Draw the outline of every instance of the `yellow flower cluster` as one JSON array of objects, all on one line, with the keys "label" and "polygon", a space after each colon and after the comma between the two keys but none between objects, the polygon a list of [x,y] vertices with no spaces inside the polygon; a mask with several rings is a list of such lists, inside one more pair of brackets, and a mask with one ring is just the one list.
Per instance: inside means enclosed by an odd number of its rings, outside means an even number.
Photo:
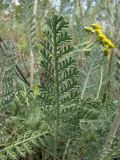
[{"label": "yellow flower cluster", "polygon": [[104,52],[105,56],[109,57],[107,58],[110,59],[110,48],[115,48],[115,46],[113,42],[105,36],[105,35],[102,31],[102,27],[98,24],[91,24],[91,26],[89,27],[85,27],[84,29],[89,32],[94,33],[96,33],[97,36],[99,41],[100,41],[101,44],[104,48]]}]

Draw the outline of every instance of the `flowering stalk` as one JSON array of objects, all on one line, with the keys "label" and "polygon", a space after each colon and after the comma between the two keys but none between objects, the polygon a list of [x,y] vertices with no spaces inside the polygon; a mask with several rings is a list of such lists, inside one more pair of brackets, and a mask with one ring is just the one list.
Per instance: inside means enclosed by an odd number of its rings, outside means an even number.
[{"label": "flowering stalk", "polygon": [[105,36],[105,35],[102,31],[102,27],[98,24],[91,24],[91,27],[85,27],[85,30],[92,33],[96,33],[98,39],[100,43],[104,48],[104,54],[108,59],[110,62],[111,54],[110,48],[111,50],[111,48],[115,48],[115,46],[113,42]]}]

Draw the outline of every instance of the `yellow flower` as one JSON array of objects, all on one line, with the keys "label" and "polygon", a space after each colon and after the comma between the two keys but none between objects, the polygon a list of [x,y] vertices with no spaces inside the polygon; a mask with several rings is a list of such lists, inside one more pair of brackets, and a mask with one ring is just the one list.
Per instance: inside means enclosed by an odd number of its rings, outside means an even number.
[{"label": "yellow flower", "polygon": [[115,46],[113,42],[109,41],[109,47],[111,48],[115,48]]},{"label": "yellow flower", "polygon": [[98,34],[102,34],[102,33],[101,29],[94,29],[94,31]]},{"label": "yellow flower", "polygon": [[102,40],[103,45],[108,45],[110,49],[111,48],[115,48],[115,45],[107,38],[106,38]]},{"label": "yellow flower", "polygon": [[99,33],[101,34],[98,34],[98,37],[102,40],[107,39],[105,35],[103,33]]},{"label": "yellow flower", "polygon": [[104,45],[104,48],[109,49],[109,46],[108,45]]},{"label": "yellow flower", "polygon": [[102,27],[98,24],[94,24],[96,23],[92,24],[91,23],[91,27],[84,27],[84,28],[87,32],[96,33],[97,35],[97,39],[104,48],[104,52],[107,57],[110,57],[110,48],[115,48],[115,46],[113,42],[105,36],[105,35],[102,31]]},{"label": "yellow flower", "polygon": [[91,24],[91,27],[94,29],[100,29],[101,31],[102,27],[98,24]]},{"label": "yellow flower", "polygon": [[84,27],[84,28],[86,31],[94,33],[95,31],[94,32],[93,28],[89,27]]}]

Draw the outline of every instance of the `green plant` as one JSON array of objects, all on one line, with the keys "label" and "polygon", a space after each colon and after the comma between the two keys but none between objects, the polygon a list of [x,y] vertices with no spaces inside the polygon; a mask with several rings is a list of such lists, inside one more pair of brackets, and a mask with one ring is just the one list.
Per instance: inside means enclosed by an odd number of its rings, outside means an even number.
[{"label": "green plant", "polygon": [[42,144],[43,146],[42,137],[44,136],[48,133],[46,132],[41,133],[40,131],[36,131],[32,132],[31,131],[27,131],[24,135],[20,136],[19,134],[16,140],[14,140],[14,143],[3,144],[3,146],[4,148],[0,150],[0,159],[3,160],[7,160],[8,158],[12,160],[17,160],[19,156],[20,157],[26,157],[26,154],[31,154],[33,152],[33,148],[31,147],[37,147],[41,145]]},{"label": "green plant", "polygon": [[43,72],[44,72],[43,78],[41,82],[40,91],[41,95],[40,96],[44,103],[46,103],[53,106],[53,112],[55,116],[55,138],[54,155],[54,159],[58,158],[57,157],[57,144],[59,132],[60,110],[60,106],[66,103],[74,100],[78,97],[79,93],[77,89],[78,85],[77,79],[78,73],[77,69],[75,66],[75,62],[74,57],[73,57],[69,54],[73,49],[73,48],[70,43],[71,43],[71,36],[66,32],[66,28],[68,28],[68,24],[64,19],[62,16],[53,15],[52,18],[46,18],[46,22],[48,26],[48,32],[46,29],[45,34],[46,38],[44,42],[45,43],[41,43],[44,47],[42,51],[41,50],[42,56],[42,60],[40,64]]},{"label": "green plant", "polygon": [[[8,159],[53,160],[73,160],[82,159],[91,160],[104,159],[109,160],[114,157],[119,157],[119,107],[119,68],[120,70],[119,62],[120,58],[119,53],[119,9],[120,1],[106,1],[100,0],[96,1],[88,0],[84,1],[80,0],[70,1],[61,0],[59,4],[53,4],[53,2],[48,0],[41,1],[35,0],[21,0],[19,8],[12,5],[5,5],[0,2],[1,29],[0,36],[8,34],[6,40],[0,38],[0,116],[0,159]],[[94,35],[87,32],[83,29],[93,23],[100,23],[106,36],[114,42],[116,47],[112,53],[109,65],[104,56],[103,48],[98,44]],[[14,39],[17,44],[18,48],[16,48],[14,43],[7,39]],[[62,13],[62,16],[55,15],[57,13]],[[46,19],[44,17],[48,14],[50,14]],[[9,13],[6,14],[6,8]],[[54,14],[51,14],[52,10]],[[23,17],[23,22],[21,21]]]},{"label": "green plant", "polygon": [[7,40],[5,41],[0,43],[0,52],[2,59],[3,63],[2,61],[1,73],[2,77],[1,75],[1,81],[0,86],[2,93],[2,99],[1,103],[2,107],[4,104],[4,107],[7,111],[7,106],[9,106],[12,101],[13,97],[14,98],[16,90],[17,84],[15,79],[16,79],[15,67],[16,61],[16,51],[14,43],[11,41],[7,41]]}]

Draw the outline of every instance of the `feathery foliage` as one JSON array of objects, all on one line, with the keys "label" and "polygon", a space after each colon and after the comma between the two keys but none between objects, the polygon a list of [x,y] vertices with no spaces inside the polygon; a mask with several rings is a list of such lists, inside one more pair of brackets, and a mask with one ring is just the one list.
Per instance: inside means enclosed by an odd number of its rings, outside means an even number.
[{"label": "feathery foliage", "polygon": [[[74,160],[81,159],[92,160],[103,159],[108,160],[120,157],[119,150],[119,127],[120,123],[119,108],[119,78],[120,61],[119,50],[120,33],[119,12],[120,0],[112,1],[106,1],[100,0],[96,1],[90,0],[61,0],[56,2],[48,0],[20,0],[19,3],[16,1],[3,1],[0,2],[0,17],[1,15],[0,32],[1,36],[6,36],[16,41],[17,45],[8,40],[2,41],[0,37],[0,129],[0,160],[9,159],[51,160]],[[101,42],[97,39],[96,34],[92,34],[85,31],[85,28],[93,23],[102,26],[102,30],[109,39],[115,44],[115,48],[109,52],[111,56],[110,61],[106,61],[102,47],[99,45]]]},{"label": "feathery foliage", "polygon": [[35,146],[33,147],[37,146],[37,147],[41,145],[42,141],[42,137],[48,133],[46,132],[41,133],[38,131],[33,131],[35,132],[28,131],[22,136],[19,135],[16,141],[15,140],[13,144],[7,144],[9,145],[5,144],[5,147],[3,143],[4,148],[0,150],[0,159],[3,160],[7,160],[8,158],[12,160],[17,160],[19,156],[20,157],[25,157],[27,153],[28,154],[31,154],[32,152],[32,147]]},{"label": "feathery foliage", "polygon": [[40,64],[44,73],[44,74],[41,81],[40,90],[40,97],[43,101],[43,103],[46,103],[53,106],[53,112],[55,116],[55,121],[56,125],[55,130],[55,145],[54,147],[55,151],[54,155],[54,159],[56,159],[57,149],[57,140],[59,132],[59,124],[60,108],[61,104],[62,104],[72,101],[76,99],[78,95],[78,88],[77,90],[78,85],[77,80],[78,72],[76,67],[75,66],[75,62],[74,58],[69,55],[69,52],[73,50],[73,48],[70,44],[72,37],[66,32],[66,28],[68,28],[68,22],[66,22],[62,16],[53,15],[51,18],[46,18],[46,23],[49,29],[45,31],[45,35],[46,37],[45,42],[41,43],[44,48],[41,52],[42,54],[42,59]]},{"label": "feathery foliage", "polygon": [[[81,99],[90,97],[94,98],[98,98],[100,94],[100,93],[97,92],[101,92],[102,87],[103,83],[103,77],[105,80],[104,74],[105,76],[104,72],[105,68],[105,60],[103,56],[102,51],[99,51],[95,48],[91,54],[90,52],[90,55],[86,57],[87,58],[83,61],[85,61],[81,69],[80,79],[81,85]],[[97,55],[96,53],[97,51]]]},{"label": "feathery foliage", "polygon": [[34,16],[33,11],[34,1],[30,0],[31,1],[27,0],[22,0],[21,4],[22,2],[23,17],[24,20],[25,30],[27,38],[30,51],[32,50],[33,52],[35,45],[35,14]]},{"label": "feathery foliage", "polygon": [[0,47],[1,51],[0,50],[1,56],[1,62],[2,60],[1,65],[4,67],[1,67],[1,82],[0,86],[1,90],[1,94],[2,100],[1,105],[4,105],[4,107],[7,106],[5,107],[9,106],[10,102],[14,99],[15,94],[17,85],[16,80],[15,66],[16,60],[16,53],[15,55],[16,51],[14,50],[16,50],[14,45],[12,41],[5,41],[0,43]]},{"label": "feathery foliage", "polygon": [[[47,101],[52,105],[56,103],[55,99],[55,95],[58,94],[59,96],[59,103],[62,104],[71,100],[71,101],[76,98],[78,94],[77,91],[78,84],[77,81],[78,72],[76,67],[75,66],[75,61],[74,57],[69,54],[73,49],[73,48],[70,44],[71,38],[69,34],[67,33],[65,29],[68,28],[68,23],[62,18],[64,17],[58,17],[56,14],[52,19],[48,18],[47,17],[46,22],[49,28],[48,31],[46,29],[45,34],[46,38],[44,42],[41,43],[44,48],[41,52],[42,54],[41,68],[44,73],[43,78],[42,80],[41,78],[41,86],[42,90],[40,92],[43,94],[41,95],[42,99],[45,98],[45,103],[47,103]],[[56,90],[58,90],[59,93],[56,93]],[[49,94],[49,99],[48,97]]]}]

